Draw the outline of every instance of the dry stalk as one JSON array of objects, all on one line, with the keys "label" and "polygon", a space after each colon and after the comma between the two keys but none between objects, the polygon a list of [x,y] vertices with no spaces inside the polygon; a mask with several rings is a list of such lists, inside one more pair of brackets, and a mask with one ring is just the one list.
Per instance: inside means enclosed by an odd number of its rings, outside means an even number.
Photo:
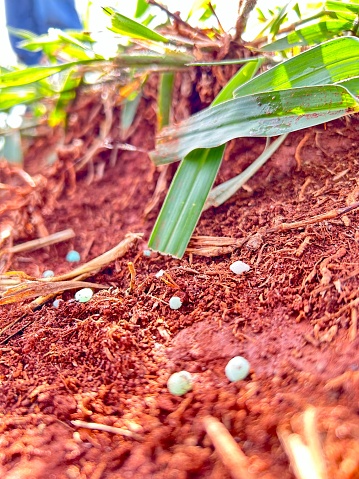
[{"label": "dry stalk", "polygon": [[0,251],[0,256],[7,254],[14,254],[22,252],[30,251],[38,249],[58,243],[62,242],[75,237],[75,232],[71,229],[67,229],[62,231],[40,238],[26,242],[4,249]]},{"label": "dry stalk", "polygon": [[249,461],[246,455],[242,451],[229,432],[223,424],[215,418],[211,416],[206,416],[202,421],[206,431],[214,446],[218,455],[230,473],[233,479],[255,479],[255,475],[249,471]]},{"label": "dry stalk", "polygon": [[289,458],[290,463],[296,478],[299,479],[323,479],[326,477],[319,474],[318,471],[317,465],[309,447],[304,442],[299,434],[290,433],[283,428],[278,428],[277,433],[281,443],[285,451]]},{"label": "dry stalk", "polygon": [[336,218],[353,211],[359,207],[359,202],[355,202],[348,206],[342,208],[334,209],[324,213],[298,221],[287,223],[283,223],[271,228],[264,228],[259,230],[255,233],[239,239],[226,237],[197,236],[193,236],[186,251],[187,254],[193,254],[211,257],[231,253],[236,249],[241,247],[257,235],[263,237],[268,234],[295,229],[303,228],[309,225]]},{"label": "dry stalk", "polygon": [[317,415],[315,407],[309,407],[303,412],[303,417],[304,437],[313,458],[318,477],[325,479],[329,478],[328,477],[327,472],[326,461],[324,455],[320,438],[317,425]]},{"label": "dry stalk", "polygon": [[351,310],[351,322],[349,328],[348,337],[349,335],[349,341],[352,342],[354,341],[357,335],[358,325],[358,312],[356,307],[353,307]]},{"label": "dry stalk", "polygon": [[[84,284],[88,287],[105,287],[94,283],[78,283],[84,279],[95,274],[110,263],[125,255],[130,248],[138,239],[142,237],[142,233],[129,233],[118,245],[110,250],[68,273],[56,277],[46,278],[41,278],[34,282],[32,290],[31,287],[31,280],[24,284],[24,279],[29,278],[24,274],[17,274],[17,284],[6,291],[6,295],[0,301],[5,301],[4,304],[23,300],[33,296],[24,297],[24,293],[21,287],[27,288],[30,295],[36,286],[37,295],[43,294],[24,307],[26,311],[21,316],[5,326],[0,332],[1,335],[25,317],[27,313],[34,310],[54,297],[54,295],[66,289],[71,289],[79,287],[83,287]],[[21,328],[0,342],[1,345],[6,342],[13,336],[25,328]],[[6,296],[11,299],[11,301],[6,300]],[[70,283],[68,280],[75,280]]]},{"label": "dry stalk", "polygon": [[198,236],[192,236],[191,240],[187,249],[186,250],[186,254],[193,254],[210,257],[224,255],[232,252],[236,249],[241,247],[249,238],[245,238],[239,239],[227,237]]},{"label": "dry stalk", "polygon": [[123,436],[128,437],[141,441],[142,437],[135,433],[126,429],[121,428],[98,423],[94,423],[90,422],[90,423],[80,420],[72,420],[71,422],[75,427],[80,428],[84,428],[92,430],[98,430],[114,434],[118,434]]}]

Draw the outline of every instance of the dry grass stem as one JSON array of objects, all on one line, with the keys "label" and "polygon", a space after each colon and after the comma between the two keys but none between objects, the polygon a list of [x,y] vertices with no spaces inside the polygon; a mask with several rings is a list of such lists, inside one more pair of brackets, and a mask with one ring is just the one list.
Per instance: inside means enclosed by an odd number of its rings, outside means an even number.
[{"label": "dry grass stem", "polygon": [[62,231],[40,238],[23,243],[4,249],[0,252],[0,256],[4,254],[14,254],[22,252],[30,251],[38,249],[58,243],[62,242],[75,237],[75,232],[71,229],[67,229]]},{"label": "dry grass stem", "polygon": [[352,342],[354,341],[357,335],[358,323],[358,314],[356,306],[351,309],[351,324],[350,322],[348,337],[349,335],[349,341]]},{"label": "dry grass stem", "polygon": [[212,442],[218,455],[230,473],[233,479],[255,479],[255,477],[249,470],[249,461],[224,425],[214,417],[206,416],[202,421],[206,431]]},{"label": "dry grass stem", "polygon": [[191,240],[186,251],[187,254],[194,254],[202,256],[210,257],[217,256],[233,252],[236,248],[240,248],[249,238],[243,238],[239,239],[227,237],[198,236],[192,236]]},{"label": "dry grass stem", "polygon": [[299,434],[290,433],[278,427],[277,433],[283,447],[288,457],[296,479],[325,479],[326,476],[323,476],[319,474],[317,465],[310,449],[303,441]]},{"label": "dry grass stem", "polygon": [[[70,272],[60,276],[49,278],[42,278],[36,281],[26,280],[25,285],[23,282],[26,275],[19,271],[16,285],[7,289],[5,297],[3,293],[0,304],[7,304],[24,300],[36,296],[40,296],[27,305],[25,312],[21,316],[5,326],[0,332],[0,336],[6,331],[20,321],[29,312],[34,310],[53,298],[57,294],[67,289],[74,289],[81,287],[104,288],[105,286],[80,281],[99,271],[108,264],[125,255],[130,248],[138,239],[142,237],[142,233],[129,233],[117,246]],[[0,344],[7,342],[13,336],[25,328],[23,327],[13,333],[8,337],[2,340]],[[37,294],[32,294],[35,290]],[[73,280],[71,282],[66,280]]]},{"label": "dry grass stem", "polygon": [[304,435],[306,443],[309,448],[314,461],[318,476],[324,479],[328,478],[326,465],[326,461],[324,455],[320,438],[317,426],[317,415],[315,407],[309,407],[303,412],[303,417]]},{"label": "dry grass stem", "polygon": [[[264,228],[259,230],[254,234],[249,235],[244,238],[216,237],[208,236],[192,236],[191,240],[186,251],[187,254],[194,254],[202,256],[212,257],[231,253],[236,249],[241,247],[257,235],[263,237],[267,234],[301,228],[309,225],[336,218],[354,210],[359,208],[359,202],[357,202],[345,207],[331,210],[328,212],[305,219],[289,223],[282,223],[272,228]],[[302,246],[304,248],[306,247],[310,240],[309,238]],[[299,253],[301,253],[301,246],[299,248]]]},{"label": "dry grass stem", "polygon": [[101,255],[71,271],[62,275],[44,279],[42,280],[51,282],[60,281],[71,279],[81,280],[89,276],[98,272],[110,263],[123,256],[124,256],[136,240],[140,239],[143,235],[142,233],[128,233],[124,240],[114,247]]},{"label": "dry grass stem", "polygon": [[80,428],[84,428],[94,430],[98,430],[114,434],[118,434],[123,436],[132,438],[138,440],[142,440],[141,436],[133,432],[126,429],[116,427],[98,423],[89,423],[84,421],[78,420],[72,420],[71,423],[76,427]]},{"label": "dry grass stem", "polygon": [[275,227],[269,229],[264,232],[269,233],[280,231],[283,231],[292,229],[301,228],[308,225],[332,219],[352,211],[359,208],[359,202],[356,202],[346,207],[331,210],[328,212],[318,215],[303,220],[290,223],[282,223]]}]

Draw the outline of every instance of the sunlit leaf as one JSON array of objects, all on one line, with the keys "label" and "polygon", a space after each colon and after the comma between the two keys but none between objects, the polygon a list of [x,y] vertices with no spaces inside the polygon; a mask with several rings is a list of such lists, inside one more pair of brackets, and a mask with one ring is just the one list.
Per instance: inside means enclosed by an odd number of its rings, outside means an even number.
[{"label": "sunlit leaf", "polygon": [[318,22],[306,27],[297,29],[286,36],[276,41],[265,46],[260,50],[265,51],[279,51],[298,46],[304,46],[311,45],[323,42],[341,34],[345,31],[351,30],[353,26],[353,21],[349,21],[344,19],[333,19],[329,17],[324,17],[323,21]]},{"label": "sunlit leaf", "polygon": [[281,8],[277,16],[274,20],[271,26],[270,31],[271,35],[276,35],[280,28],[282,24],[286,21],[287,17],[287,13],[288,7],[291,2],[288,2],[285,6]]},{"label": "sunlit leaf", "polygon": [[234,138],[245,137],[271,137],[298,130],[333,120],[347,114],[359,111],[359,101],[342,86],[324,85],[325,86],[306,87],[260,93],[237,98],[203,111],[195,115],[175,126],[166,128],[157,136],[157,150],[151,153],[153,161],[157,164],[169,163],[180,159],[196,148],[211,148],[221,145]]},{"label": "sunlit leaf", "polygon": [[325,10],[329,11],[333,11],[339,13],[348,14],[346,13],[351,13],[355,16],[357,16],[359,12],[359,1],[357,0],[343,1],[345,0],[327,0],[324,6]]},{"label": "sunlit leaf", "polygon": [[137,38],[157,42],[169,43],[169,40],[165,37],[141,24],[123,15],[114,9],[110,7],[103,8],[105,13],[111,17],[111,23],[112,25],[110,29],[115,32],[129,37],[130,38]]},{"label": "sunlit leaf", "polygon": [[293,9],[297,15],[300,20],[302,16],[301,13],[300,8],[298,3],[296,3],[293,7]]},{"label": "sunlit leaf", "polygon": [[258,20],[261,22],[266,22],[267,20],[267,19],[264,14],[262,10],[261,9],[257,7],[256,10],[258,16]]},{"label": "sunlit leaf", "polygon": [[255,92],[260,92],[283,89],[294,87],[329,84],[339,82],[359,75],[359,39],[352,37],[342,37],[326,42],[300,54],[282,63],[253,79],[251,82],[240,87],[234,92],[234,96],[239,96],[248,95]]},{"label": "sunlit leaf", "polygon": [[146,12],[149,7],[149,4],[145,1],[147,0],[137,0],[137,2],[135,14],[135,18],[138,18],[142,16]]},{"label": "sunlit leaf", "polygon": [[38,66],[30,67],[1,75],[0,76],[0,88],[24,85],[30,84],[48,77],[65,70],[69,68],[81,65],[86,64],[93,61],[86,60],[86,61],[71,62],[57,65],[53,66]]},{"label": "sunlit leaf", "polygon": [[305,18],[295,24],[295,28],[287,35],[263,47],[262,51],[279,51],[298,46],[312,45],[317,43],[321,43],[325,41],[344,34],[347,31],[353,31],[355,28],[359,7],[357,0],[349,2],[330,0],[323,3],[323,7],[320,11],[308,18]]},{"label": "sunlit leaf", "polygon": [[34,102],[42,97],[37,88],[26,86],[28,87],[15,88],[17,87],[12,88],[0,89],[0,110],[5,111],[16,105]]}]

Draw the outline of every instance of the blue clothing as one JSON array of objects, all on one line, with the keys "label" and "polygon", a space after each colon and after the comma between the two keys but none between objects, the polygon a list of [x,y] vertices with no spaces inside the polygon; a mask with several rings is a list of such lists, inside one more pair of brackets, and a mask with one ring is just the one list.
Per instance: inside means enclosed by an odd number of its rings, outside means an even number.
[{"label": "blue clothing", "polygon": [[[81,30],[82,25],[75,7],[74,0],[5,0],[5,6],[7,26],[18,29],[26,30],[39,35],[46,34],[50,28]],[[12,34],[9,34],[11,44],[20,61],[28,65],[33,65],[39,62],[42,52],[32,52],[16,47],[21,39]]]}]

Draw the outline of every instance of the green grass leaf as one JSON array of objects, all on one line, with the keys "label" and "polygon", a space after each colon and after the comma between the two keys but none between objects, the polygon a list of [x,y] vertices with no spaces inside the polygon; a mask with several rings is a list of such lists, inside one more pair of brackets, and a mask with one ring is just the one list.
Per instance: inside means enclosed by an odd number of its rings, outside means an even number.
[{"label": "green grass leaf", "polygon": [[135,18],[138,18],[145,14],[148,8],[149,8],[149,4],[145,1],[147,0],[137,0],[137,2],[135,14]]},{"label": "green grass leaf", "polygon": [[159,216],[153,229],[149,242],[149,247],[157,251],[177,257],[182,257],[201,213],[204,204],[216,176],[223,157],[224,146],[216,148],[194,150],[184,159],[177,171],[170,188]]},{"label": "green grass leaf", "polygon": [[[183,160],[178,168],[151,235],[148,247],[176,257],[182,257],[198,221],[207,197],[216,177],[222,161],[225,145],[210,149],[201,149],[193,151],[188,155]],[[230,99],[235,88],[252,77],[263,60],[259,60],[255,63],[248,63],[230,80],[213,101],[210,109]]]},{"label": "green grass leaf", "polygon": [[292,58],[259,75],[247,84],[240,87],[233,93],[235,97],[247,95],[257,92],[261,92],[273,90],[287,89],[295,87],[330,84],[342,81],[359,75],[359,39],[352,37],[342,37],[319,45]]},{"label": "green grass leaf", "polygon": [[111,17],[111,26],[110,30],[116,33],[126,36],[130,38],[135,38],[155,42],[169,43],[169,40],[165,37],[143,25],[123,15],[114,9],[110,7],[103,8],[105,13]]},{"label": "green grass leaf", "polygon": [[321,21],[305,27],[297,29],[286,36],[261,48],[262,51],[271,52],[280,51],[295,47],[296,46],[306,46],[320,43],[332,39],[333,37],[341,35],[344,31],[348,31],[352,30],[354,24],[355,18],[350,20],[342,18],[338,19],[332,18],[329,16],[325,16]]},{"label": "green grass leaf", "polygon": [[24,88],[8,88],[0,90],[0,110],[4,111],[8,110],[14,106],[20,104],[30,103],[36,101],[42,97],[37,88],[31,87],[26,87]]},{"label": "green grass leaf", "polygon": [[261,51],[279,51],[298,46],[312,45],[316,43],[321,43],[337,36],[341,36],[345,31],[354,31],[356,23],[359,7],[359,3],[355,0],[350,2],[331,0],[324,2],[321,11],[308,18],[305,18],[293,26],[293,30],[287,35],[263,47]]},{"label": "green grass leaf", "polygon": [[86,60],[84,61],[71,62],[52,66],[38,66],[30,67],[23,69],[0,75],[0,88],[18,86],[30,84],[51,76],[57,73],[61,72],[70,68],[89,63],[96,61],[94,60]]},{"label": "green grass leaf", "polygon": [[260,93],[233,99],[203,111],[195,115],[173,127],[166,128],[157,136],[157,149],[151,153],[152,160],[157,164],[164,164],[179,160],[196,148],[212,148],[223,144],[232,139],[242,137],[271,137],[298,130],[333,120],[347,114],[359,111],[359,102],[347,89],[338,85],[326,85],[322,86],[307,87]]}]

